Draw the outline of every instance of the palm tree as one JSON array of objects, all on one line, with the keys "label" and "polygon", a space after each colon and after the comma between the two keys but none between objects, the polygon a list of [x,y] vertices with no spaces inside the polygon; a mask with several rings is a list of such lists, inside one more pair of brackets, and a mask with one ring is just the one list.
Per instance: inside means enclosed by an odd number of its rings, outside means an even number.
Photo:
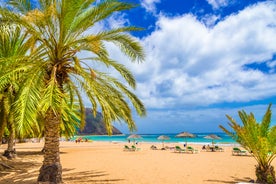
[{"label": "palm tree", "polygon": [[[9,80],[9,84],[3,85],[2,90],[0,97],[0,110],[1,114],[0,119],[0,132],[1,143],[5,127],[8,127],[9,132],[8,143],[8,147],[3,156],[7,156],[9,158],[13,158],[15,153],[14,146],[14,141],[15,137],[21,138],[28,137],[40,137],[45,134],[43,134],[43,119],[39,119],[40,124],[38,124],[34,127],[23,127],[25,134],[16,134],[16,128],[13,119],[13,114],[9,112],[13,102],[16,94],[15,87],[16,89],[21,78],[17,77],[11,77]],[[23,59],[28,57],[27,53],[30,49],[28,35],[22,33],[20,27],[14,25],[2,24],[0,28],[1,35],[0,36],[1,41],[0,48],[0,62],[2,62],[2,66],[5,65],[9,66],[10,62],[17,63],[22,61],[16,59],[21,57],[19,56],[24,56]],[[73,100],[73,102],[67,100],[64,102],[68,103],[68,106],[64,106],[62,114],[61,134],[67,138],[72,137],[76,132],[76,127],[79,128],[83,126],[83,124],[80,124],[79,112],[77,104]],[[6,74],[6,70],[1,70],[2,74]],[[26,128],[30,128],[27,131]]]},{"label": "palm tree", "polygon": [[258,164],[256,168],[257,183],[263,183],[272,184],[276,183],[275,176],[274,168],[270,165],[276,155],[276,126],[270,126],[271,120],[271,104],[270,104],[263,118],[261,123],[258,123],[255,118],[253,113],[248,114],[244,111],[239,111],[239,116],[242,122],[242,125],[239,125],[234,119],[227,115],[230,122],[229,124],[235,133],[233,133],[222,126],[219,127],[229,135],[235,140],[249,152],[252,153]]},{"label": "palm tree", "polygon": [[[16,23],[25,27],[25,31],[32,35],[33,40],[35,40],[34,47],[35,56],[24,62],[24,65],[19,65],[14,69],[7,68],[7,72],[15,72],[20,70],[24,70],[24,79],[14,106],[17,110],[14,117],[18,127],[31,127],[37,118],[37,111],[42,112],[45,119],[45,151],[43,164],[38,178],[38,182],[62,183],[62,168],[60,163],[59,150],[59,140],[62,111],[65,104],[64,99],[70,99],[71,102],[76,96],[80,107],[81,114],[84,115],[85,110],[80,89],[84,92],[91,102],[94,116],[99,108],[102,112],[104,121],[109,133],[112,131],[112,121],[126,122],[130,130],[135,130],[136,128],[132,115],[132,109],[129,103],[131,103],[133,107],[140,116],[146,115],[146,111],[143,104],[129,88],[135,89],[135,80],[133,76],[125,66],[111,59],[104,43],[109,42],[115,44],[128,57],[133,61],[143,61],[144,57],[143,49],[138,42],[127,32],[141,30],[131,26],[112,28],[101,31],[96,31],[92,29],[95,25],[99,24],[112,15],[117,12],[130,9],[134,7],[132,4],[121,2],[117,0],[105,0],[99,2],[95,0],[62,0],[58,1],[48,0],[40,0],[37,2],[29,1],[11,0],[10,4],[12,8],[4,8],[0,9],[1,19],[3,21]],[[121,81],[104,72],[97,69],[97,66],[111,68],[118,72],[125,81]],[[91,52],[91,57],[85,58],[81,58],[78,53],[82,51]],[[83,115],[80,121],[84,121]]]},{"label": "palm tree", "polygon": [[[1,41],[0,48],[0,58],[1,66],[8,66],[12,63],[16,62],[17,57],[25,56],[29,48],[26,44],[28,44],[27,34],[22,34],[20,27],[14,25],[10,25],[2,23],[0,26],[0,30],[1,34],[0,37]],[[15,100],[16,93],[16,89],[18,88],[18,76],[11,76],[5,85],[1,86],[1,111],[2,115],[0,119],[1,123],[1,133],[0,135],[2,139],[4,128],[7,127],[9,132],[7,151],[6,149],[3,155],[11,159],[15,156],[14,144],[15,134],[16,132],[14,122],[13,114],[11,110],[12,104]],[[6,72],[3,68],[0,73],[2,75],[6,73]]]}]

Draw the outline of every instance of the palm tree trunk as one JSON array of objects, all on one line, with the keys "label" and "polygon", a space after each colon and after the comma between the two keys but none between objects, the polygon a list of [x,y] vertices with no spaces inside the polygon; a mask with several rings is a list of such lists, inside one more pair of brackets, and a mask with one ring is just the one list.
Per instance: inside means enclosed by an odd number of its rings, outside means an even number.
[{"label": "palm tree trunk", "polygon": [[5,112],[6,112],[4,104],[4,98],[2,98],[0,102],[1,109],[0,112],[0,145],[2,144],[2,140],[4,135],[4,131],[7,121],[7,117]]},{"label": "palm tree trunk", "polygon": [[10,134],[9,135],[8,142],[8,146],[7,150],[5,150],[3,155],[7,157],[9,159],[15,158],[16,154],[16,152],[14,148],[15,132],[14,122],[11,116],[10,118],[7,122],[7,126]]},{"label": "palm tree trunk", "polygon": [[275,184],[276,182],[274,167],[270,165],[264,167],[264,166],[259,165],[257,166],[256,167],[256,171],[257,181],[255,182],[260,183],[271,184]]},{"label": "palm tree trunk", "polygon": [[49,110],[46,114],[45,125],[45,132],[44,159],[42,167],[40,168],[40,172],[38,178],[38,183],[43,182],[41,183],[45,182],[51,184],[58,184],[62,183],[62,167],[60,161],[59,143],[60,123],[60,115],[53,112],[53,110]]}]

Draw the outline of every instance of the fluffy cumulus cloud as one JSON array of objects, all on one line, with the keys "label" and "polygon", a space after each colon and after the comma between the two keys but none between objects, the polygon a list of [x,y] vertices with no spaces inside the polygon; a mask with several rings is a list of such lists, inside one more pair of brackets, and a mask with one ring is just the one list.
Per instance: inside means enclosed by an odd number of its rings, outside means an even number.
[{"label": "fluffy cumulus cloud", "polygon": [[143,43],[146,49],[147,57],[145,64],[134,65],[130,65],[137,76],[138,84],[138,93],[149,108],[167,108],[199,106],[227,102],[246,102],[252,100],[257,100],[273,96],[276,92],[275,81],[276,83],[276,77],[275,73],[266,73],[260,70],[244,66],[254,63],[262,63],[266,61],[270,61],[276,52],[276,6],[274,2],[269,3],[261,3],[245,9],[239,13],[228,17],[221,21],[211,28],[206,27],[203,23],[199,22],[193,15],[187,14],[175,17],[170,17],[160,16],[156,30],[149,36],[144,39]]}]

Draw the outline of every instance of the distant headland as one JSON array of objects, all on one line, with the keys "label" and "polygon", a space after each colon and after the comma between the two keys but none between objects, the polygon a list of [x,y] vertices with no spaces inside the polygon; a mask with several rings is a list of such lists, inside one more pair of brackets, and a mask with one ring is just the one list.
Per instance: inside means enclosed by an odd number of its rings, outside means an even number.
[{"label": "distant headland", "polygon": [[[86,124],[83,130],[78,130],[78,135],[107,135],[106,127],[103,121],[103,117],[101,113],[99,112],[98,111],[96,117],[94,117],[92,113],[91,108],[86,108]],[[112,130],[112,134],[115,135],[122,134],[122,132],[115,127],[113,126]]]}]

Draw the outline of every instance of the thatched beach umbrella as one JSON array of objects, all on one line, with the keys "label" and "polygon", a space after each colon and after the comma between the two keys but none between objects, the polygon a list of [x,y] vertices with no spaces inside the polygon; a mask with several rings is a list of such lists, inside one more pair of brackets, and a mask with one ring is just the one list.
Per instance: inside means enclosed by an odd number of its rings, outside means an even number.
[{"label": "thatched beach umbrella", "polygon": [[165,140],[169,140],[171,138],[165,135],[160,135],[157,139],[162,141],[163,149],[164,147],[164,142]]},{"label": "thatched beach umbrella", "polygon": [[135,145],[135,140],[143,138],[139,135],[135,134],[131,134],[131,135],[126,138],[130,140],[131,139],[132,139]]},{"label": "thatched beach umbrella", "polygon": [[222,138],[214,134],[211,134],[204,137],[206,139],[211,139],[212,141],[212,145],[214,145],[214,140],[218,140]]},{"label": "thatched beach umbrella", "polygon": [[181,137],[185,138],[186,145],[187,147],[187,138],[192,138],[196,137],[196,135],[188,132],[182,132],[178,134],[177,133],[176,137]]}]

